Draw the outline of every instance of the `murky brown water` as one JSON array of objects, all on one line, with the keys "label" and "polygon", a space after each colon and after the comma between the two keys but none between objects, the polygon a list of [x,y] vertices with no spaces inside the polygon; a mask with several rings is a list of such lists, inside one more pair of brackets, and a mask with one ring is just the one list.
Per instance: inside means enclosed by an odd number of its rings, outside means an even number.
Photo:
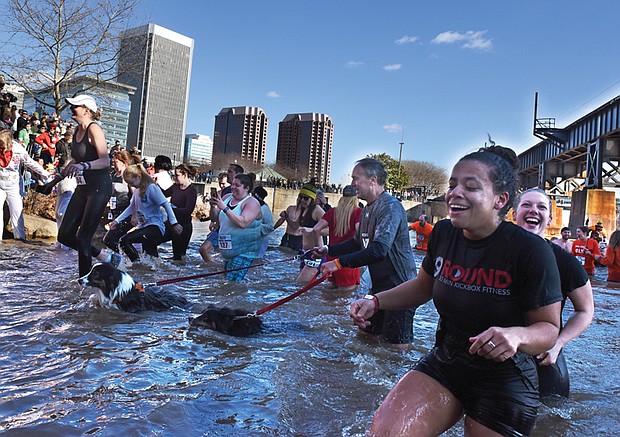
[{"label": "murky brown water", "polygon": [[[0,243],[0,433],[13,436],[128,435],[171,435],[362,436],[369,425],[373,412],[396,381],[431,347],[437,318],[431,303],[416,311],[414,349],[402,354],[357,338],[348,316],[348,305],[363,289],[350,293],[335,293],[322,284],[300,297],[262,316],[267,328],[258,338],[235,338],[211,331],[188,331],[187,318],[211,303],[256,310],[299,289],[293,282],[298,268],[292,261],[252,269],[242,284],[228,284],[222,275],[165,286],[187,297],[193,307],[161,313],[128,314],[104,309],[90,302],[91,289],[82,290],[77,283],[77,257],[71,252],[57,250],[47,244]],[[606,272],[602,268],[595,277],[595,318],[589,330],[565,349],[572,377],[572,398],[558,406],[542,408],[534,436],[618,435],[620,429],[619,312],[620,290],[606,285]],[[184,264],[161,261],[155,271],[143,265],[128,270],[139,281],[148,282],[222,269],[221,263],[205,268],[196,250],[207,232],[205,224],[197,223],[188,261]],[[289,258],[291,254],[274,248],[265,255],[268,262]],[[460,424],[445,435],[463,435]],[[163,246],[163,259],[171,257],[170,246]],[[276,246],[282,228],[271,237]]]}]

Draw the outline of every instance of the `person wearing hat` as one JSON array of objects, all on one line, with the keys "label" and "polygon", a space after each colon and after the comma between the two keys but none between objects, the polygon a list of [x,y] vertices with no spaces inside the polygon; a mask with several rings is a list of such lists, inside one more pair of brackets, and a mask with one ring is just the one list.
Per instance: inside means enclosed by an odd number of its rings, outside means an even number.
[{"label": "person wearing hat", "polygon": [[[325,211],[315,203],[316,195],[316,188],[311,184],[304,184],[300,190],[297,200],[296,205],[291,205],[285,210],[281,212],[279,218],[274,225],[275,230],[286,221],[286,231],[281,240],[280,246],[287,247],[296,251],[303,249],[309,249],[315,246],[314,237],[311,230],[322,217]],[[306,228],[306,238],[304,242],[304,235],[301,228]]]},{"label": "person wearing hat", "polygon": [[[329,244],[337,244],[354,238],[361,218],[362,209],[358,205],[359,202],[356,189],[352,185],[347,185],[343,190],[342,196],[339,200],[338,205],[329,209],[314,227],[315,240],[319,241],[324,232],[328,230]],[[345,291],[354,290],[360,283],[360,269],[345,267],[332,273],[329,279],[333,287]],[[327,254],[326,260],[331,261],[336,258]]]},{"label": "person wearing hat", "polygon": [[262,215],[260,229],[260,250],[257,258],[263,258],[268,247],[268,235],[274,231],[274,224],[272,212],[265,200],[268,194],[266,190],[261,185],[254,188],[252,195],[257,200],[261,206],[261,213]]},{"label": "person wearing hat", "polygon": [[[334,259],[323,264],[320,271],[324,274],[331,274],[345,267],[355,267],[368,266],[372,282],[372,289],[365,299],[373,299],[374,294],[397,286],[416,277],[416,266],[410,243],[406,212],[400,201],[385,191],[387,172],[383,163],[373,158],[365,158],[358,161],[352,171],[352,185],[357,191],[357,196],[368,203],[361,212],[361,219],[355,237],[339,244],[316,247],[314,251],[318,256],[331,255]],[[372,320],[371,324],[360,331],[375,336],[380,336],[396,349],[409,349],[413,336],[413,325],[414,309],[384,311],[379,308]]]},{"label": "person wearing hat", "polygon": [[600,220],[598,220],[595,225],[588,228],[592,231],[597,231],[600,239],[606,239],[607,235],[605,230],[603,226],[603,222]]},{"label": "person wearing hat", "polygon": [[43,161],[44,166],[48,164],[52,163],[55,155],[55,145],[56,141],[51,140],[56,137],[53,133],[51,136],[46,125],[42,124],[39,128],[40,133],[34,139],[35,143],[41,147],[40,152],[40,157]]},{"label": "person wearing hat", "polygon": [[80,277],[89,273],[92,266],[92,256],[103,262],[111,262],[117,266],[122,262],[122,257],[115,253],[107,253],[92,246],[92,240],[112,192],[112,183],[110,173],[110,162],[104,132],[96,121],[100,119],[101,114],[94,98],[88,95],[83,94],[64,100],[69,104],[73,119],[77,125],[74,131],[71,150],[71,160],[55,179],[43,191],[48,193],[55,184],[65,177],[75,177],[77,185],[65,212],[58,234],[58,242],[78,251],[78,265]]},{"label": "person wearing hat", "polygon": [[416,242],[415,249],[423,251],[427,251],[428,245],[428,239],[434,227],[429,223],[428,223],[426,214],[422,213],[419,217],[419,220],[413,223],[408,228],[416,232]]}]

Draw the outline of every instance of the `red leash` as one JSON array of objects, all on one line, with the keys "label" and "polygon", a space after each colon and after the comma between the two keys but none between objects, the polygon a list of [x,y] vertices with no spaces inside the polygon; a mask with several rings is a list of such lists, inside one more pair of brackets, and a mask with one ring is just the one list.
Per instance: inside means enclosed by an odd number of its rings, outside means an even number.
[{"label": "red leash", "polygon": [[318,271],[314,278],[305,286],[296,292],[286,297],[255,312],[244,316],[235,317],[235,319],[239,319],[258,316],[266,312],[276,308],[293,299],[299,296],[322,282],[328,278],[328,274],[320,277],[318,277],[320,273]]},{"label": "red leash", "polygon": [[214,272],[207,273],[194,275],[190,276],[167,279],[151,283],[146,283],[142,284],[142,287],[157,286],[166,285],[170,284],[189,280],[198,279],[221,274],[237,271],[260,266],[263,266],[280,262],[285,262],[300,259],[300,255],[295,255],[297,256],[291,258],[269,262],[254,264],[250,265],[250,266],[231,269]]}]

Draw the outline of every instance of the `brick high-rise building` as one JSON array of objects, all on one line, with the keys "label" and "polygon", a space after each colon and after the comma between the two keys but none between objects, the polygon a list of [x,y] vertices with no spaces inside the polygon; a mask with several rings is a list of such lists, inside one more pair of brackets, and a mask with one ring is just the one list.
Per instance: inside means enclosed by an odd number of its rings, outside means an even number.
[{"label": "brick high-rise building", "polygon": [[328,183],[330,176],[334,125],[329,115],[314,113],[302,113],[298,114],[288,114],[279,124],[276,163],[294,170],[298,179],[310,179],[314,177],[317,183]]},{"label": "brick high-rise building", "polygon": [[121,37],[119,63],[119,82],[136,87],[136,92],[131,98],[131,110],[127,138],[127,147],[137,146],[143,156],[154,157],[159,154],[166,155],[178,162],[182,160],[194,43],[193,39],[154,24],[148,24],[125,31]]},{"label": "brick high-rise building", "polygon": [[213,142],[213,155],[224,154],[229,154],[237,156],[241,159],[261,164],[265,163],[265,155],[268,124],[268,118],[262,108],[242,106],[223,108],[215,118],[215,122]]}]

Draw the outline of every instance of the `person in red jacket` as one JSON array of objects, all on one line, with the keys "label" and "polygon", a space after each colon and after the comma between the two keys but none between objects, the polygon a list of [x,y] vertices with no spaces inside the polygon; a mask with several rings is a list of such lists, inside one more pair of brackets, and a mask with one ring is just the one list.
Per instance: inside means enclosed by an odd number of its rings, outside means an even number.
[{"label": "person in red jacket", "polygon": [[611,234],[609,243],[604,256],[600,255],[595,256],[595,259],[608,268],[608,276],[607,280],[613,282],[620,282],[620,231],[616,230]]},{"label": "person in red jacket", "polygon": [[[40,134],[35,138],[35,142],[42,147],[41,151],[40,156],[43,161],[44,168],[48,164],[53,163],[55,154],[55,144],[57,140],[57,138],[54,131],[51,136],[44,124],[39,127]],[[52,141],[55,137],[56,141]]]},{"label": "person in red jacket", "polygon": [[594,275],[595,266],[594,262],[597,255],[600,256],[600,252],[599,245],[597,241],[588,237],[589,229],[585,226],[579,226],[576,231],[577,238],[572,246],[572,253],[582,264],[588,275]]}]

